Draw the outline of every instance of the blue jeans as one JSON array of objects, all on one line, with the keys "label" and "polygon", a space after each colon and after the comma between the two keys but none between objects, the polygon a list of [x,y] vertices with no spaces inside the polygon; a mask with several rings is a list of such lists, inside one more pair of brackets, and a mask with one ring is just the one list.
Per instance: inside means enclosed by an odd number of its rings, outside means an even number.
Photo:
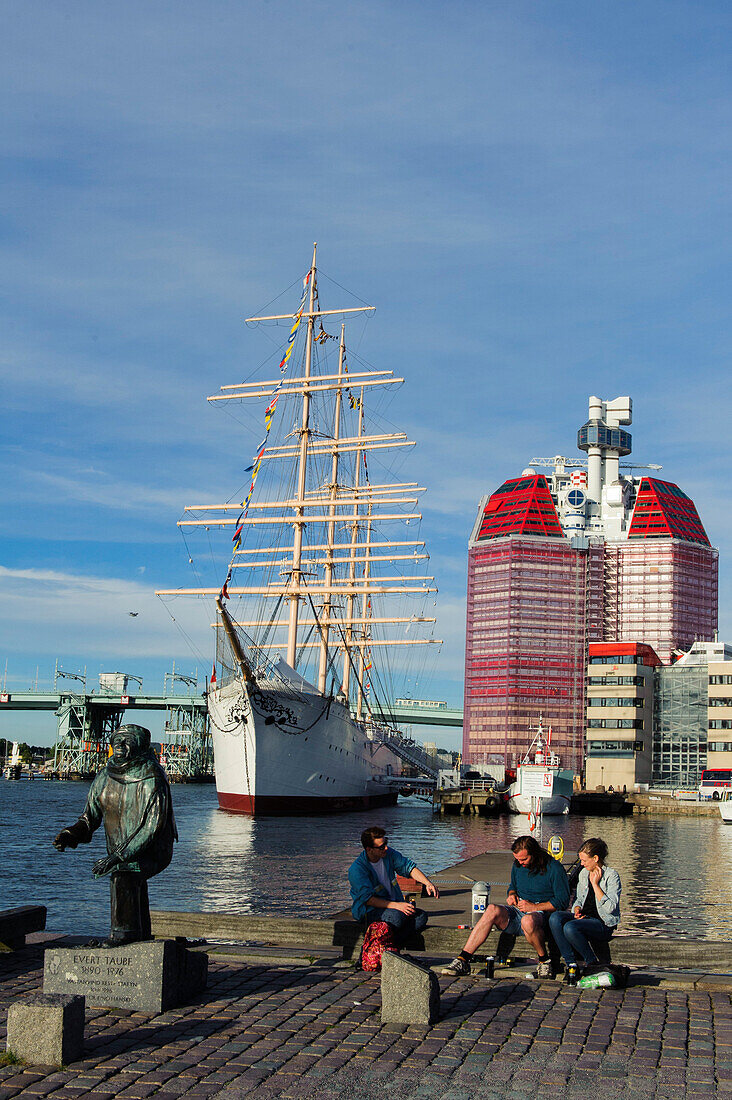
[{"label": "blue jeans", "polygon": [[549,928],[566,964],[576,962],[578,953],[583,962],[590,963],[597,962],[597,956],[592,946],[592,941],[608,942],[614,932],[599,919],[586,917],[578,920],[569,911],[555,911],[549,915]]},{"label": "blue jeans", "polygon": [[367,912],[366,921],[367,925],[377,921],[383,921],[390,924],[397,933],[413,931],[420,934],[426,926],[428,917],[426,912],[416,909],[414,916],[410,917],[398,910],[369,908]]}]

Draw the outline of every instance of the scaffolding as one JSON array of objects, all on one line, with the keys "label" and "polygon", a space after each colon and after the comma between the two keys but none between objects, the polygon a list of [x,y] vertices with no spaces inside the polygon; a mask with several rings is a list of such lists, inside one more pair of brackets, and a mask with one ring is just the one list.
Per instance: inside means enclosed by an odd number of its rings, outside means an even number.
[{"label": "scaffolding", "polygon": [[562,539],[510,536],[472,545],[469,555],[463,757],[474,763],[518,766],[531,740],[530,729],[542,714],[545,725],[552,725],[552,746],[559,753],[565,766],[581,770],[584,754],[584,674],[588,627],[585,610],[590,586],[593,592],[593,610],[598,601],[598,558]]},{"label": "scaffolding", "polygon": [[675,650],[688,650],[695,640],[713,640],[717,626],[717,586],[718,552],[710,547],[667,538],[658,538],[609,543],[605,546],[605,617],[604,640],[626,642],[641,640],[652,647],[664,662],[669,662]]}]

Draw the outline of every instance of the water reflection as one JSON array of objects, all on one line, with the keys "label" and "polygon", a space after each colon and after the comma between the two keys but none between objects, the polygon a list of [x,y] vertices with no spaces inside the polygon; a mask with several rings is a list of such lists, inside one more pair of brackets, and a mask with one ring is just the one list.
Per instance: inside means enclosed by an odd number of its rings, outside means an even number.
[{"label": "water reflection", "polygon": [[[150,883],[152,907],[186,910],[223,910],[311,917],[323,917],[349,905],[346,869],[360,851],[359,833],[370,824],[383,823],[393,846],[411,855],[428,874],[492,848],[508,850],[515,837],[527,831],[525,818],[514,816],[490,819],[433,815],[429,805],[414,800],[378,813],[357,813],[323,818],[251,819],[218,811],[213,788],[176,786],[173,795],[181,839],[169,869]],[[573,851],[589,836],[603,836],[610,848],[610,863],[619,871],[623,884],[621,931],[655,935],[727,937],[732,933],[732,914],[727,900],[726,871],[732,856],[732,828],[714,818],[673,817],[589,818],[569,816],[545,821],[544,844],[554,831],[563,837],[566,851]],[[62,826],[75,820],[84,805],[87,787],[79,783],[0,782],[0,908],[33,903],[49,905],[49,927],[99,933],[109,926],[108,884],[91,880],[91,864],[103,853],[103,838],[98,833],[92,844],[60,855],[49,843]]]}]

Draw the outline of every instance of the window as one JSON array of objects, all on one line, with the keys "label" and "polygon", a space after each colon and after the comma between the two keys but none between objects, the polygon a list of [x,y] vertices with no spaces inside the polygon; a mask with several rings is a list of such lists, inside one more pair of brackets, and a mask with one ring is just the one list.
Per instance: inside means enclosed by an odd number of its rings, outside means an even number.
[{"label": "window", "polygon": [[600,741],[588,741],[587,746],[587,752],[588,756],[595,756],[620,755],[629,756],[643,751],[644,741],[605,740]]},{"label": "window", "polygon": [[591,729],[643,729],[643,719],[606,719],[590,718],[587,722],[587,727]]},{"label": "window", "polygon": [[589,663],[594,664],[610,664],[614,665],[621,664],[642,664],[642,659],[639,655],[631,654],[611,655],[610,656],[589,654]]},{"label": "window", "polygon": [[643,686],[646,680],[641,676],[627,676],[615,674],[606,676],[592,676],[588,677],[588,684],[591,686],[602,686],[606,685],[613,686]]},{"label": "window", "polygon": [[609,697],[600,696],[588,698],[588,707],[642,707],[644,704],[644,699],[635,697]]}]

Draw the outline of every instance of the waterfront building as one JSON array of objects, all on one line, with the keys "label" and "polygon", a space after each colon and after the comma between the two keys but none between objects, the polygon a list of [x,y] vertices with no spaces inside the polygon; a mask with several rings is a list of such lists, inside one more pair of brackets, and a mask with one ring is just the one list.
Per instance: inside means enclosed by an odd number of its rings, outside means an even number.
[{"label": "waterfront building", "polygon": [[[552,730],[552,744],[565,765],[581,772],[585,755],[585,682],[588,648],[591,643],[631,643],[651,648],[659,661],[669,662],[675,650],[687,650],[697,639],[712,640],[717,627],[718,554],[711,546],[692,500],[674,483],[647,476],[636,476],[620,467],[620,459],[630,454],[632,402],[627,396],[608,401],[590,397],[588,422],[578,431],[577,443],[587,460],[534,459],[518,478],[509,479],[481,501],[469,544],[463,748],[464,759],[477,765],[516,767],[526,751],[539,718]],[[645,772],[651,737],[645,737],[639,764]]]},{"label": "waterfront building", "polygon": [[719,642],[697,642],[675,662],[664,666],[650,647],[630,644],[590,644],[587,685],[587,735],[586,785],[589,790],[599,786],[633,789],[636,784],[692,789],[697,787],[704,768],[732,768],[732,646]]},{"label": "waterfront building", "polygon": [[650,783],[652,777],[654,716],[654,672],[662,663],[652,647],[639,643],[590,643],[588,659],[585,786],[589,789],[601,786],[632,790],[639,783]]}]

